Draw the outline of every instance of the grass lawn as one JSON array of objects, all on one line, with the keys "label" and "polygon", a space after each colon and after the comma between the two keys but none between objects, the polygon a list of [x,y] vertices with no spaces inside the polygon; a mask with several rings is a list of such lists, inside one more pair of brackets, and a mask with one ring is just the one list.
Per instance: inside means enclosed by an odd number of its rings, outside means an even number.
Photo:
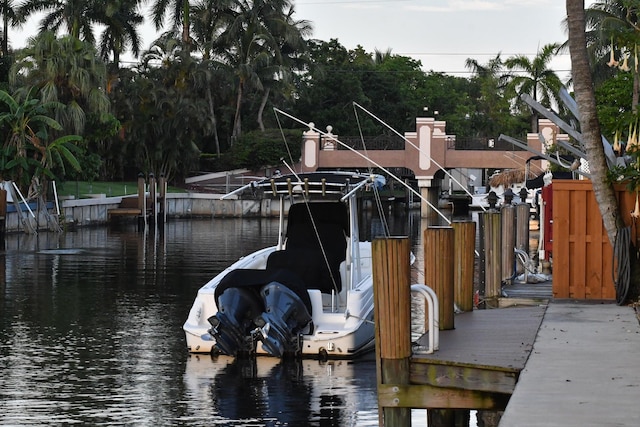
[{"label": "grass lawn", "polygon": [[[112,197],[137,194],[137,182],[133,181],[129,182],[95,182],[73,181],[68,181],[64,183],[56,182],[57,186],[58,196],[73,196],[76,198],[83,198],[90,194],[104,194],[108,197]],[[185,192],[185,190],[177,187],[169,187],[168,192]]]}]

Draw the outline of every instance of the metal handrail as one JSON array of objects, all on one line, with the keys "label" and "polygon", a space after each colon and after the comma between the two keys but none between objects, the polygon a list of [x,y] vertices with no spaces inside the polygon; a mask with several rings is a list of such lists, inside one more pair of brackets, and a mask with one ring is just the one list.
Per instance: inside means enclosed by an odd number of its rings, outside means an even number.
[{"label": "metal handrail", "polygon": [[425,346],[420,346],[414,347],[414,353],[430,354],[439,349],[439,311],[438,298],[435,292],[427,286],[423,284],[413,284],[411,287],[411,293],[421,295],[427,301],[428,307],[429,346],[425,349]]}]

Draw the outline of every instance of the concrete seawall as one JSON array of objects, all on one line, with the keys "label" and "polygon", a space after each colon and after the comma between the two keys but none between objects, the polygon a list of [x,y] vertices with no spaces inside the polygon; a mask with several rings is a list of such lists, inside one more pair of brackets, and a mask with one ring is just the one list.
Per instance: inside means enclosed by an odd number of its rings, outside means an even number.
[{"label": "concrete seawall", "polygon": [[[167,198],[167,218],[207,217],[273,217],[278,215],[278,202],[270,199],[254,200],[225,199],[220,201],[220,194],[184,193],[168,193]],[[86,226],[103,225],[109,222],[108,211],[119,207],[123,197],[96,197],[64,200],[60,202],[60,225]],[[18,212],[7,212],[5,223],[7,232],[25,231]],[[32,213],[39,218],[37,229],[48,229],[47,219],[44,214],[38,215],[36,211]],[[55,213],[55,209],[50,209],[49,213]],[[29,212],[25,211],[26,216],[32,216]]]}]

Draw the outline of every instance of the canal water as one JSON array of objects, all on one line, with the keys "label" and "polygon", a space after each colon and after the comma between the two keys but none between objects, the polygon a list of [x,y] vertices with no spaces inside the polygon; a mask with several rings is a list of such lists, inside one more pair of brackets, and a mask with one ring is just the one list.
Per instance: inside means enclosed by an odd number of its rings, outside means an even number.
[{"label": "canal water", "polygon": [[[375,363],[371,360],[322,362],[314,360],[284,363],[266,357],[253,361],[237,361],[224,357],[196,356],[187,354],[182,326],[199,287],[242,255],[274,243],[277,238],[277,220],[263,219],[170,220],[162,233],[139,233],[134,225],[81,229],[64,233],[8,234],[0,259],[0,425],[80,425],[293,426],[378,426]],[[411,235],[415,245],[419,245],[420,218],[415,215],[404,215],[391,222],[393,235]],[[425,411],[413,411],[414,425],[426,425]],[[381,225],[372,219],[362,228],[375,234]]]}]

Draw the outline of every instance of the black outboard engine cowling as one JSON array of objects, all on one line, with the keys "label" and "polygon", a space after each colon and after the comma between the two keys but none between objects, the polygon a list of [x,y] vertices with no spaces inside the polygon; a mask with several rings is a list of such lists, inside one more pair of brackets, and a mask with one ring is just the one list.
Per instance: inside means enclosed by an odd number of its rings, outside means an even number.
[{"label": "black outboard engine cowling", "polygon": [[262,303],[255,291],[247,288],[227,288],[218,298],[218,313],[207,320],[213,326],[209,331],[216,341],[215,348],[224,354],[235,357],[238,353],[255,353],[255,343],[251,338],[251,331],[255,329],[254,319],[259,316],[263,309]]},{"label": "black outboard engine cowling", "polygon": [[277,282],[271,282],[261,288],[261,294],[266,311],[255,322],[260,328],[263,350],[273,356],[281,357],[285,354],[296,354],[300,351],[299,335],[311,322],[312,318],[303,302],[298,295],[286,286]]}]

